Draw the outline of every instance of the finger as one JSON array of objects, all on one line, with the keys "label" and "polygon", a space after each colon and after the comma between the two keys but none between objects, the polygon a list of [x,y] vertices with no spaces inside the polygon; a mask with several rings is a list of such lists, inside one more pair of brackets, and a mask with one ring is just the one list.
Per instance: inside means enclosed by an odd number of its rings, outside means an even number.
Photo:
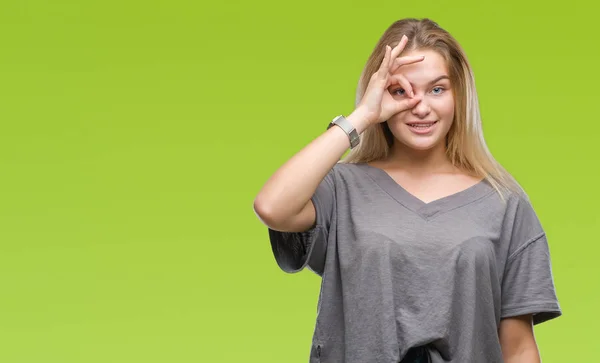
[{"label": "finger", "polygon": [[389,68],[389,64],[391,49],[388,44],[387,46],[386,44],[385,50],[385,54],[379,69],[381,73],[380,76],[384,76],[388,74]]},{"label": "finger", "polygon": [[[392,63],[400,54],[406,45],[408,41],[408,39],[406,35],[403,35],[403,36],[398,44],[394,48],[391,53],[391,57]],[[390,64],[390,68],[391,66],[393,64]]]},{"label": "finger", "polygon": [[389,77],[391,78],[390,83],[393,84],[399,84],[404,90],[407,95],[412,98],[415,96],[414,93],[413,89],[410,83],[403,75],[399,74]]},{"label": "finger", "polygon": [[406,57],[396,58],[393,63],[390,67],[389,72],[391,73],[395,72],[398,68],[404,65],[410,64],[422,61],[424,60],[425,56],[408,56]]},{"label": "finger", "polygon": [[419,100],[418,98],[409,98],[401,101],[398,101],[395,105],[395,113],[398,113],[412,108],[418,104]]}]

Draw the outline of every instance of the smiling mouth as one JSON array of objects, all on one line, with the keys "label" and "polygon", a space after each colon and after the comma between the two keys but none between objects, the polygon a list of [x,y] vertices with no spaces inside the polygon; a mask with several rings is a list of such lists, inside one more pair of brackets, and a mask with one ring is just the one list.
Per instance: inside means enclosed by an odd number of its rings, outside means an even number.
[{"label": "smiling mouth", "polygon": [[433,121],[435,122],[421,123],[407,123],[408,126],[416,129],[425,130],[429,128],[438,122],[439,121]]}]

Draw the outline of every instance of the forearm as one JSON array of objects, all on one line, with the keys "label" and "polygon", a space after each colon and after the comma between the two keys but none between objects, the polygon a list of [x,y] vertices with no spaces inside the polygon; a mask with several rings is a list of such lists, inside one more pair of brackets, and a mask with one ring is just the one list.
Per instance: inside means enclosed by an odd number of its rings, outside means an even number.
[{"label": "forearm", "polygon": [[[299,213],[309,201],[320,183],[326,175],[340,159],[349,147],[349,139],[345,132],[339,127],[332,127],[319,136],[297,153],[285,163],[269,178],[260,191],[254,201],[254,208],[259,215],[285,220]],[[362,114],[356,111],[347,117],[360,134],[369,124]]]}]

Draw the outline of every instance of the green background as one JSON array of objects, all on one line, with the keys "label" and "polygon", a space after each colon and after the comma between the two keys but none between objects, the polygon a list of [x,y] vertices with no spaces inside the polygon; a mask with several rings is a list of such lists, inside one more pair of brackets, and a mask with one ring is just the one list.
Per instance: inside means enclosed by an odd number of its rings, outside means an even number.
[{"label": "green background", "polygon": [[4,0],[0,4],[0,184],[0,362],[307,362],[319,289],[319,278],[308,270],[291,276],[278,269],[271,252],[266,229],[255,216],[251,205],[262,184],[285,161],[322,132],[333,116],[352,112],[357,79],[370,52],[387,26],[403,17],[430,17],[452,33],[464,47],[475,71],[486,137],[493,154],[526,188],[549,236],[557,291],[565,316],[535,328],[544,363],[597,359],[600,354],[597,307],[600,303],[597,229],[599,222],[598,84],[597,11],[590,2],[572,1],[550,5],[545,1],[441,1],[411,2],[305,1],[301,2],[261,1],[200,2],[190,1],[44,1]]}]

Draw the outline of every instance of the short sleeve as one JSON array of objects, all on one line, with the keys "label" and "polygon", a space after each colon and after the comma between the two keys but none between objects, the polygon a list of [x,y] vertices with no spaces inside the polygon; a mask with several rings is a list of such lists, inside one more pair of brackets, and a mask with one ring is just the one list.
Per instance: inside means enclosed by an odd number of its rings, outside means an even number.
[{"label": "short sleeve", "polygon": [[308,266],[310,270],[321,276],[323,273],[330,229],[335,207],[335,195],[334,170],[332,168],[318,186],[317,189],[311,198],[315,208],[316,222],[312,228],[303,232],[286,232],[278,231],[268,228],[270,242],[275,259],[281,269],[288,273],[296,273]]},{"label": "short sleeve", "polygon": [[553,273],[551,263],[550,251],[546,235],[529,201],[522,201],[516,214],[514,228],[512,234],[512,243],[513,247],[507,259],[502,284],[502,305],[501,314],[502,318],[528,314],[533,314],[533,323],[538,324],[553,319],[562,315],[555,288]]}]

